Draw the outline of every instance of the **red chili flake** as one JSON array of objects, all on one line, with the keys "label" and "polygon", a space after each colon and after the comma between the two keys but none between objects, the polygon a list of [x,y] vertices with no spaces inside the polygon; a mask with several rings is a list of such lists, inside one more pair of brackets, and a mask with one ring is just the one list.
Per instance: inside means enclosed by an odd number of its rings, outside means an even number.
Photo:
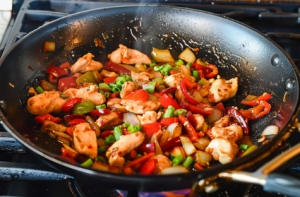
[{"label": "red chili flake", "polygon": [[30,69],[33,71],[34,69],[32,65],[30,65],[29,68]]}]

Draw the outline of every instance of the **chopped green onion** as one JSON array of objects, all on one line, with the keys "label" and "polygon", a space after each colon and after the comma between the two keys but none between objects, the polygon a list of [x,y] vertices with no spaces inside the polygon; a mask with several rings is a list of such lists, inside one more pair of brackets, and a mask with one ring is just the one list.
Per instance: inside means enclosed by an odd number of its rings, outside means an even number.
[{"label": "chopped green onion", "polygon": [[[120,74],[120,77],[124,77],[126,81],[132,81],[132,78],[128,75],[124,74]],[[119,77],[115,80],[117,81],[117,80]]]},{"label": "chopped green onion", "polygon": [[125,123],[123,123],[123,127],[129,127],[131,124],[127,122]]},{"label": "chopped green onion", "polygon": [[89,159],[82,163],[81,166],[89,168],[90,167],[93,165],[93,161],[90,157]]},{"label": "chopped green onion", "polygon": [[106,109],[106,105],[104,104],[100,105],[98,105],[97,104],[96,109]]},{"label": "chopped green onion", "polygon": [[173,163],[173,166],[175,166],[179,165],[182,161],[183,160],[183,156],[181,155],[176,156],[172,161]]},{"label": "chopped green onion", "polygon": [[187,168],[191,165],[193,161],[192,157],[188,156],[185,160],[182,165]]},{"label": "chopped green onion", "polygon": [[175,157],[174,155],[170,154],[170,159],[172,162]]},{"label": "chopped green onion", "polygon": [[149,83],[145,86],[143,86],[143,89],[147,91],[149,94],[153,94],[155,90],[155,87],[157,82],[154,81]]},{"label": "chopped green onion", "polygon": [[140,125],[130,125],[127,130],[131,133],[138,132],[136,131],[141,131],[142,130],[142,126]]},{"label": "chopped green onion", "polygon": [[107,147],[105,146],[100,147],[98,149],[98,153],[105,153],[107,151]]},{"label": "chopped green onion", "polygon": [[169,105],[167,111],[166,109],[165,116],[163,117],[167,118],[174,117],[175,108],[173,106]]},{"label": "chopped green onion", "polygon": [[104,95],[106,99],[111,95],[107,92],[104,92]]},{"label": "chopped green onion", "polygon": [[161,71],[161,74],[166,75],[168,75],[170,70],[172,70],[173,67],[171,65],[167,64],[168,65],[165,65]]},{"label": "chopped green onion", "polygon": [[155,81],[159,84],[157,85],[163,85],[163,79],[161,78],[156,78],[152,80]]},{"label": "chopped green onion", "polygon": [[181,115],[186,116],[186,114],[187,110],[183,109],[178,109],[177,111],[176,109],[176,114],[177,116]]},{"label": "chopped green onion", "polygon": [[155,66],[157,64],[155,63],[151,63],[150,66],[151,67]]},{"label": "chopped green onion", "polygon": [[110,83],[109,85],[112,89],[113,92],[121,92],[122,86],[123,85],[113,84],[115,83]]},{"label": "chopped green onion", "polygon": [[197,70],[193,70],[192,74],[193,72],[193,76],[197,81],[199,77],[199,71]]},{"label": "chopped green onion", "polygon": [[160,71],[165,67],[161,66],[156,66],[155,68],[154,66],[154,71]]},{"label": "chopped green onion", "polygon": [[165,114],[164,112],[161,116],[161,118],[165,118]]},{"label": "chopped green onion", "polygon": [[180,59],[176,62],[174,63],[177,65],[184,65],[184,62]]},{"label": "chopped green onion", "polygon": [[100,83],[99,86],[100,89],[105,89],[109,91],[112,91],[111,87],[107,84],[105,83]]},{"label": "chopped green onion", "polygon": [[179,70],[179,67],[177,66],[174,67],[173,66],[171,70]]},{"label": "chopped green onion", "polygon": [[144,155],[140,154],[137,154],[136,157],[136,159],[142,157]]},{"label": "chopped green onion", "polygon": [[106,163],[106,161],[103,157],[99,156],[95,158],[95,161],[98,161],[102,163]]},{"label": "chopped green onion", "polygon": [[38,94],[44,93],[44,91],[41,86],[39,86],[35,89]]},{"label": "chopped green onion", "polygon": [[116,80],[116,84],[119,85],[121,85],[122,86],[126,81],[125,77],[118,77]]},{"label": "chopped green onion", "polygon": [[119,140],[120,138],[123,134],[122,129],[118,126],[119,127],[115,127],[113,131],[113,132],[115,139],[115,140]]},{"label": "chopped green onion", "polygon": [[242,150],[246,151],[250,146],[246,144],[240,144],[239,147],[240,150]]},{"label": "chopped green onion", "polygon": [[190,62],[189,62],[185,65],[189,67],[193,64]]},{"label": "chopped green onion", "polygon": [[112,144],[115,140],[115,137],[113,135],[109,135],[105,140],[105,144],[108,145]]}]

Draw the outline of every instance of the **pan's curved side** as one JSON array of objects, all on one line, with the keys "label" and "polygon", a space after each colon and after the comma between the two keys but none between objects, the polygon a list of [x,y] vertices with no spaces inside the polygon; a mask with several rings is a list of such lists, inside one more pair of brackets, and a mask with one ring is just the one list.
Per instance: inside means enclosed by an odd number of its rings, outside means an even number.
[{"label": "pan's curved side", "polygon": [[[198,57],[205,57],[209,61],[217,65],[221,76],[226,78],[239,77],[239,96],[224,105],[238,105],[247,93],[258,95],[264,92],[270,92],[274,93],[272,100],[273,111],[267,116],[253,123],[251,136],[254,140],[259,135],[267,124],[277,124],[283,131],[268,144],[258,150],[255,154],[259,154],[275,143],[285,131],[283,129],[298,111],[298,105],[299,90],[298,83],[299,73],[292,61],[288,59],[282,50],[278,48],[269,40],[255,31],[233,21],[211,14],[188,9],[160,6],[134,6],[117,8],[93,10],[80,13],[57,20],[31,33],[19,41],[0,61],[0,99],[6,103],[7,109],[5,115],[0,111],[0,117],[3,121],[7,130],[15,137],[34,152],[48,161],[50,165],[73,175],[89,180],[96,180],[108,186],[123,189],[131,188],[142,191],[156,191],[178,189],[190,187],[194,179],[203,177],[238,165],[255,157],[255,155],[251,155],[228,164],[219,166],[206,170],[201,173],[193,173],[180,176],[151,176],[147,177],[135,176],[127,176],[120,174],[113,174],[86,169],[68,164],[57,159],[55,153],[60,153],[58,144],[42,133],[35,131],[33,117],[24,110],[26,90],[26,84],[30,85],[35,82],[37,77],[46,78],[45,71],[50,65],[58,65],[66,61],[73,63],[80,57],[89,52],[93,53],[96,60],[104,63],[107,59],[107,55],[117,48],[119,43],[140,50],[150,56],[150,52],[153,47],[171,49],[173,57],[177,57],[184,47],[199,48]],[[45,41],[54,41],[56,45],[56,51],[52,53],[43,53],[42,48]],[[96,47],[94,43],[95,38],[100,38],[106,48]],[[292,84],[292,88],[286,89],[288,80]],[[286,102],[281,101],[287,90]],[[28,68],[30,65],[34,67],[33,71]],[[270,123],[267,121],[274,116]],[[10,82],[14,87],[10,86]]]}]

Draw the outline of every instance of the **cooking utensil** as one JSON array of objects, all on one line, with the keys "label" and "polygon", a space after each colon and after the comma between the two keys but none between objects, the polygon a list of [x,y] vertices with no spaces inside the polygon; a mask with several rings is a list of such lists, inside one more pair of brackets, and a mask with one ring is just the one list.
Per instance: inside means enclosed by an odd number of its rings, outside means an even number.
[{"label": "cooking utensil", "polygon": [[[266,155],[275,150],[276,144],[289,130],[289,125],[294,119],[299,109],[299,88],[298,84],[299,72],[291,60],[280,47],[267,37],[253,29],[243,24],[222,16],[186,8],[178,8],[169,6],[143,5],[91,10],[68,16],[49,23],[30,33],[13,45],[0,61],[0,103],[3,109],[0,113],[1,122],[6,130],[21,143],[52,167],[63,172],[95,185],[99,184],[113,188],[141,191],[157,191],[190,188],[193,182],[229,169],[233,169],[262,155]],[[149,56],[153,47],[164,49],[170,47],[173,57],[177,57],[184,47],[199,48],[197,57],[205,57],[208,61],[217,65],[221,76],[226,78],[239,77],[239,90],[236,97],[225,103],[225,106],[238,105],[247,94],[260,95],[264,92],[270,92],[274,94],[271,100],[272,110],[268,115],[256,121],[251,124],[251,137],[255,145],[260,134],[267,125],[274,124],[281,128],[280,132],[266,144],[251,154],[224,165],[218,165],[202,171],[179,175],[157,176],[148,176],[116,174],[89,169],[69,164],[59,159],[60,144],[35,128],[33,117],[25,110],[27,89],[36,83],[37,79],[46,78],[45,70],[51,65],[56,65],[68,61],[72,64],[89,51],[95,55],[94,59],[103,63],[107,60],[107,55],[117,48],[120,43],[132,48],[138,49]],[[42,47],[46,41],[53,41],[57,44],[55,52],[43,52]],[[100,38],[106,48],[96,47],[94,43],[95,38]],[[27,67],[33,66],[33,71]]]}]

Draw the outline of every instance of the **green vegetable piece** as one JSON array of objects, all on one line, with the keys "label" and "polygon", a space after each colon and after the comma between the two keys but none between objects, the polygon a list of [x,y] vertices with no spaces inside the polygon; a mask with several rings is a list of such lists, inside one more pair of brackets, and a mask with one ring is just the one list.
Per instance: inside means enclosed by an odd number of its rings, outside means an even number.
[{"label": "green vegetable piece", "polygon": [[136,159],[142,157],[144,155],[140,154],[137,154],[136,157]]},{"label": "green vegetable piece", "polygon": [[105,153],[107,151],[107,147],[105,146],[100,147],[98,149],[98,153]]},{"label": "green vegetable piece", "polygon": [[189,67],[193,64],[190,62],[189,62],[185,65]]},{"label": "green vegetable piece", "polygon": [[155,81],[159,84],[157,85],[163,85],[163,79],[161,78],[156,78],[152,80]]},{"label": "green vegetable piece", "polygon": [[126,81],[132,81],[132,78],[128,75],[124,74],[120,74],[120,77],[124,77]]},{"label": "green vegetable piece", "polygon": [[240,144],[239,147],[240,150],[242,150],[246,151],[250,146],[246,144]]},{"label": "green vegetable piece", "polygon": [[92,73],[93,72],[86,72],[86,73],[76,79],[76,82],[77,86],[78,86],[85,83],[94,83],[96,84],[95,78],[94,77]]},{"label": "green vegetable piece", "polygon": [[153,94],[155,90],[155,87],[157,82],[154,81],[149,83],[148,82],[147,86],[143,86],[143,89],[147,91],[149,94]]},{"label": "green vegetable piece", "polygon": [[113,92],[120,92],[122,88],[122,85],[114,84],[115,83],[110,83],[109,85],[112,89]]},{"label": "green vegetable piece", "polygon": [[95,161],[99,161],[99,162],[107,164],[106,163],[106,161],[103,157],[99,156],[95,158]]},{"label": "green vegetable piece", "polygon": [[125,123],[123,123],[123,127],[129,127],[131,124],[127,122]]},{"label": "green vegetable piece", "polygon": [[142,130],[142,126],[140,125],[130,125],[127,130],[131,133],[136,133],[134,132],[141,131]]},{"label": "green vegetable piece", "polygon": [[209,85],[209,81],[204,78],[201,78],[200,82],[199,80],[199,84],[202,86],[207,85]]},{"label": "green vegetable piece", "polygon": [[190,168],[188,167],[192,164],[193,160],[192,157],[188,156],[185,160],[182,165],[186,168]]},{"label": "green vegetable piece", "polygon": [[173,163],[173,166],[176,166],[180,164],[183,160],[183,156],[181,155],[176,156],[172,161]]},{"label": "green vegetable piece", "polygon": [[150,66],[151,67],[155,66],[157,64],[155,63],[151,63]]},{"label": "green vegetable piece", "polygon": [[161,71],[164,67],[161,65],[162,66],[158,66],[154,67],[154,70],[157,71]]},{"label": "green vegetable piece", "polygon": [[44,93],[44,91],[41,86],[39,86],[35,89],[38,94]]},{"label": "green vegetable piece", "polygon": [[179,70],[179,67],[177,66],[174,67],[173,66],[171,70]]},{"label": "green vegetable piece", "polygon": [[192,74],[193,72],[193,76],[197,81],[199,77],[199,71],[197,70],[193,70]]},{"label": "green vegetable piece", "polygon": [[164,118],[167,118],[174,117],[175,108],[173,106],[169,105],[167,110],[166,110]]},{"label": "green vegetable piece", "polygon": [[104,92],[104,95],[106,99],[111,95],[107,92]]},{"label": "green vegetable piece", "polygon": [[89,168],[93,165],[93,161],[90,157],[89,159],[82,163],[81,166],[88,168]]},{"label": "green vegetable piece", "polygon": [[96,106],[96,109],[106,109],[106,105],[104,104]]},{"label": "green vegetable piece", "polygon": [[99,86],[100,89],[105,89],[109,91],[112,91],[111,87],[107,84],[105,83],[100,83]]},{"label": "green vegetable piece", "polygon": [[165,114],[164,112],[161,116],[161,118],[165,118]]},{"label": "green vegetable piece", "polygon": [[180,59],[176,62],[174,63],[177,65],[184,65],[184,62]]},{"label": "green vegetable piece", "polygon": [[93,102],[88,100],[88,101],[81,103],[75,104],[72,110],[72,114],[77,114],[82,115],[87,113],[95,109],[94,103]]},{"label": "green vegetable piece", "polygon": [[116,84],[119,85],[121,85],[122,86],[126,81],[125,77],[118,77],[116,80]]},{"label": "green vegetable piece", "polygon": [[174,158],[175,160],[175,156],[171,154],[170,155],[170,159],[172,162]]},{"label": "green vegetable piece", "polygon": [[152,61],[152,63],[156,63],[156,61],[154,59],[150,61]]},{"label": "green vegetable piece", "polygon": [[166,75],[168,75],[170,70],[172,70],[173,67],[171,65],[167,64],[168,65],[165,65],[161,71],[161,74]]},{"label": "green vegetable piece", "polygon": [[186,116],[186,114],[187,110],[183,109],[178,109],[177,111],[176,109],[176,114],[177,116],[181,115]]},{"label": "green vegetable piece", "polygon": [[115,137],[113,135],[109,135],[105,140],[105,144],[108,145],[112,144],[115,140]]},{"label": "green vegetable piece", "polygon": [[120,138],[123,134],[122,129],[118,126],[119,127],[115,127],[113,133],[116,141],[120,139]]},{"label": "green vegetable piece", "polygon": [[242,157],[251,153],[257,149],[258,147],[259,146],[253,145],[249,147],[242,155]]}]

